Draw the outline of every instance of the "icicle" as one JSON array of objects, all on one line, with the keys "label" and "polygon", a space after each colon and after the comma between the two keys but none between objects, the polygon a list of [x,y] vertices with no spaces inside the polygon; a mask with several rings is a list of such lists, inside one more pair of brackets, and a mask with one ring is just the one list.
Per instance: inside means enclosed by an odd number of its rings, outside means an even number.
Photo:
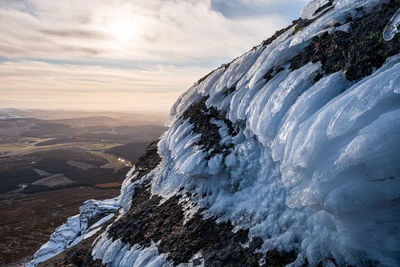
[{"label": "icicle", "polygon": [[399,34],[400,30],[398,28],[400,24],[400,7],[390,20],[385,28],[383,33],[383,37],[385,41],[391,41],[398,32]]},{"label": "icicle", "polygon": [[331,1],[325,0],[312,0],[308,5],[304,7],[302,11],[301,16],[304,19],[311,19],[313,18],[316,11],[321,7],[329,3]]}]

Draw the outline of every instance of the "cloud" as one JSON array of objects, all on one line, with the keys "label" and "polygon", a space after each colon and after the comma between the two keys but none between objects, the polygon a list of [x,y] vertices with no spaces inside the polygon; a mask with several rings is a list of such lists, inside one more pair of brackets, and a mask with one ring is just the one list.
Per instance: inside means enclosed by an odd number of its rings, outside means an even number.
[{"label": "cloud", "polygon": [[299,10],[310,0],[282,0],[278,1],[274,0],[232,0],[228,1],[224,0],[211,0],[212,9],[216,10],[228,17],[232,17],[261,16],[266,16],[278,13],[285,17],[289,19],[293,19],[297,16],[299,16]]},{"label": "cloud", "polygon": [[[207,0],[187,0],[175,1],[171,0],[125,1],[120,0],[106,1],[98,1],[90,0],[84,1],[72,0],[66,1],[32,0],[28,3],[21,1],[16,1],[20,4],[11,4],[6,8],[4,2],[0,8],[0,17],[2,22],[0,26],[0,41],[3,45],[0,49],[0,56],[7,57],[30,57],[48,59],[79,58],[88,54],[98,58],[137,61],[153,61],[172,63],[192,63],[201,60],[220,60],[234,57],[260,42],[286,23],[283,17],[277,12],[262,16],[250,18],[231,18],[224,16],[224,13],[213,9],[214,2]],[[124,36],[115,36],[115,26],[122,23],[129,24],[131,31]],[[236,0],[235,9],[245,6],[240,0]],[[256,7],[260,4],[255,1],[251,6]]]},{"label": "cloud", "polygon": [[98,66],[63,65],[32,61],[21,61],[13,62],[7,61],[0,63],[0,78],[2,82],[0,86],[0,105],[11,107],[17,107],[6,103],[14,103],[19,101],[18,107],[27,107],[29,103],[31,108],[50,107],[79,107],[88,109],[92,108],[141,110],[156,111],[167,111],[173,102],[182,92],[192,85],[198,77],[207,73],[207,69],[199,67],[149,66],[144,66],[134,69],[120,69]]},{"label": "cloud", "polygon": [[95,31],[91,31],[76,29],[65,29],[61,30],[57,29],[43,29],[38,31],[46,35],[52,35],[60,37],[70,38],[89,39],[101,40],[106,38],[106,35],[100,32]]},{"label": "cloud", "polygon": [[[0,57],[8,61],[0,63],[2,106],[6,103],[15,103],[19,91],[21,98],[33,97],[35,93],[44,93],[56,102],[56,94],[62,95],[69,102],[68,92],[76,94],[80,89],[86,100],[100,98],[98,91],[112,95],[121,94],[133,95],[144,94],[169,94],[176,97],[200,77],[221,64],[226,63],[258,44],[288,23],[292,18],[288,19],[291,9],[299,15],[301,1],[289,0],[274,1],[270,0],[132,0],[128,1],[122,0],[68,0],[64,1],[44,0],[24,0],[0,1]],[[16,98],[5,100],[4,95],[14,95]],[[169,107],[173,102],[172,96],[169,101]],[[123,102],[127,98],[117,98]],[[164,103],[162,98],[154,97]],[[165,108],[166,104],[159,105]]]}]

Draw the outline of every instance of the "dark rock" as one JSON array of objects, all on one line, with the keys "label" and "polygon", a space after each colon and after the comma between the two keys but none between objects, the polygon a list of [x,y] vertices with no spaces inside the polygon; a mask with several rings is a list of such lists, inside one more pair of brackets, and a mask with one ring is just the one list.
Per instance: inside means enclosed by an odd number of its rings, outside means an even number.
[{"label": "dark rock", "polygon": [[292,25],[290,25],[283,29],[276,31],[274,35],[267,39],[262,42],[262,46],[264,46],[264,47],[270,44],[275,40],[281,35],[290,29],[294,25],[299,21],[297,20],[296,20],[292,22]]},{"label": "dark rock", "polygon": [[[87,239],[81,241],[81,242],[58,255],[44,262],[39,264],[38,267],[58,267],[62,266],[75,267],[105,267],[101,260],[96,260],[96,261],[92,259],[91,254],[92,244],[96,238],[100,235],[101,231]],[[110,222],[109,222],[102,226],[104,231],[106,227]]]},{"label": "dark rock", "polygon": [[82,267],[84,266],[97,267],[101,267],[105,266],[102,262],[101,260],[93,260],[90,253],[91,249],[91,244],[87,242],[84,241],[80,243],[78,247],[67,252],[65,258],[64,262],[59,265],[60,266],[78,266]]},{"label": "dark rock", "polygon": [[131,210],[123,217],[112,225],[108,233],[115,240],[119,238],[124,242],[132,244],[139,244],[143,247],[149,247],[152,241],[156,242],[160,241],[158,248],[161,253],[168,253],[168,260],[172,261],[176,264],[188,262],[195,254],[201,251],[207,266],[257,266],[252,263],[257,263],[262,255],[254,252],[262,243],[262,239],[258,238],[253,238],[252,245],[247,249],[240,246],[248,241],[248,230],[241,230],[235,233],[232,232],[233,228],[232,224],[228,222],[217,224],[215,218],[203,219],[200,213],[195,214],[185,225],[182,207],[179,203],[179,196],[173,197],[160,205],[161,198],[157,196],[151,197],[149,191],[143,187],[136,190],[133,198]]},{"label": "dark rock", "polygon": [[273,68],[268,71],[267,72],[264,76],[264,80],[265,78],[267,82],[268,81],[270,80],[279,73],[284,70],[282,67],[277,69],[275,68]]},{"label": "dark rock", "polygon": [[230,147],[225,145],[220,145],[221,137],[219,131],[219,127],[211,122],[212,119],[218,120],[222,120],[227,126],[232,136],[236,136],[237,131],[231,121],[226,118],[225,113],[218,110],[213,107],[207,108],[205,102],[207,101],[207,97],[205,97],[197,103],[190,106],[184,113],[182,117],[185,119],[189,119],[190,123],[194,126],[193,131],[196,133],[202,134],[201,135],[200,141],[196,144],[202,146],[204,151],[210,151],[209,158],[217,154],[221,154],[225,155],[229,154]]},{"label": "dark rock", "polygon": [[231,94],[235,91],[236,91],[236,84],[224,92],[224,95],[227,96]]},{"label": "dark rock", "polygon": [[333,3],[333,0],[329,0],[329,2],[324,5],[320,7],[315,11],[313,15],[315,15],[327,8],[332,7]]},{"label": "dark rock", "polygon": [[249,244],[249,249],[252,250],[260,249],[262,245],[264,242],[262,238],[258,237],[253,237],[251,242]]},{"label": "dark rock", "polygon": [[297,255],[298,254],[293,251],[289,252],[273,250],[267,252],[265,258],[265,264],[262,266],[268,266],[281,267],[285,266],[290,263],[291,263],[296,260]]},{"label": "dark rock", "polygon": [[134,180],[138,180],[149,173],[161,162],[161,158],[158,153],[157,146],[159,140],[156,140],[149,144],[147,148],[146,147],[146,152],[141,156],[139,158],[135,164],[135,170],[138,174]]},{"label": "dark rock", "polygon": [[169,234],[173,229],[174,227],[183,223],[183,213],[181,208],[178,204],[179,197],[174,197],[159,206],[161,198],[157,196],[152,197],[149,191],[143,187],[135,189],[135,193],[132,199],[132,207],[128,213],[122,218],[110,227],[109,234],[114,240],[119,238],[124,242],[132,245],[139,244],[144,247],[148,247],[151,245],[151,241],[157,241]]},{"label": "dark rock", "polygon": [[341,70],[346,71],[346,78],[351,81],[357,80],[372,73],[374,69],[380,68],[387,58],[400,52],[400,37],[397,36],[389,42],[384,41],[382,35],[384,29],[387,23],[400,6],[400,1],[391,1],[391,3],[385,4],[371,12],[353,21],[351,25],[352,29],[350,33],[338,31],[331,34],[325,33],[323,36],[314,38],[308,47],[307,47],[291,61],[291,69],[294,70],[303,66],[310,62],[316,62],[321,61],[324,74],[330,74]]}]

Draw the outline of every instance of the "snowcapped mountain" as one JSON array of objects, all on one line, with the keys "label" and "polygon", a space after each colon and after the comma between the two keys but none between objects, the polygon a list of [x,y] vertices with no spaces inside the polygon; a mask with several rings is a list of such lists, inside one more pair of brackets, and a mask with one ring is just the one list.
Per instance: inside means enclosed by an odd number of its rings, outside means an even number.
[{"label": "snowcapped mountain", "polygon": [[[56,265],[89,266],[309,266],[399,266],[400,262],[400,39],[398,34],[400,21],[400,1],[368,0],[315,0],[305,7],[300,19],[229,64],[223,65],[199,81],[178,99],[171,111],[168,124],[169,130],[156,142],[152,143],[122,184],[119,200],[120,209],[112,219],[108,212],[95,212],[97,220],[104,217],[110,220],[100,220],[90,242],[86,235],[91,226],[86,222],[83,232],[68,240],[63,256],[49,261]],[[36,265],[46,259],[44,250],[49,247],[49,242],[37,252],[31,265]]]}]

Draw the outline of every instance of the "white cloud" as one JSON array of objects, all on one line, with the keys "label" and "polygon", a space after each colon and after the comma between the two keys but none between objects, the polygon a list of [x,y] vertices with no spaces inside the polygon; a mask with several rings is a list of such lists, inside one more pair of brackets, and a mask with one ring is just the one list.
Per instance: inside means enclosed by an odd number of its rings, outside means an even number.
[{"label": "white cloud", "polygon": [[[37,100],[46,99],[47,106],[61,101],[56,101],[57,95],[66,101],[70,101],[78,92],[85,94],[85,101],[101,98],[99,92],[105,97],[107,93],[122,101],[121,106],[131,107],[129,96],[142,94],[142,101],[151,93],[161,102],[159,106],[166,110],[174,101],[176,97],[200,77],[223,63],[226,63],[258,44],[288,23],[282,12],[270,12],[266,15],[230,17],[213,7],[218,0],[185,0],[102,0],[67,0],[63,1],[45,0],[18,0],[12,1],[0,0],[0,56],[7,60],[0,65],[1,93],[0,106],[13,105],[18,102],[18,94],[30,104],[29,97]],[[234,0],[236,9],[241,6],[246,7],[276,7],[279,1],[265,0]],[[34,98],[37,93],[43,94],[42,98]],[[293,4],[296,0],[281,0]]]},{"label": "white cloud", "polygon": [[[99,1],[89,0],[85,1],[71,0],[65,1],[31,0],[29,7],[13,6],[0,9],[0,18],[4,23],[0,23],[0,55],[6,57],[29,57],[49,59],[71,59],[78,60],[85,56],[105,59],[178,63],[196,62],[200,60],[209,60],[235,57],[266,38],[285,23],[281,17],[277,14],[249,19],[230,19],[211,9],[211,4],[209,0],[190,0],[174,1],[170,0],[124,1]],[[125,38],[117,38],[114,27],[119,25],[132,28],[126,34]]]},{"label": "white cloud", "polygon": [[90,109],[103,108],[108,110],[113,109],[160,111],[167,111],[175,99],[198,78],[197,75],[205,75],[208,70],[200,67],[180,67],[155,65],[151,68],[140,68],[132,70],[119,69],[95,66],[59,65],[30,61],[22,61],[18,62],[4,62],[0,64],[0,105],[11,107],[7,102],[20,107],[42,108],[44,103],[47,108],[67,107]]}]

